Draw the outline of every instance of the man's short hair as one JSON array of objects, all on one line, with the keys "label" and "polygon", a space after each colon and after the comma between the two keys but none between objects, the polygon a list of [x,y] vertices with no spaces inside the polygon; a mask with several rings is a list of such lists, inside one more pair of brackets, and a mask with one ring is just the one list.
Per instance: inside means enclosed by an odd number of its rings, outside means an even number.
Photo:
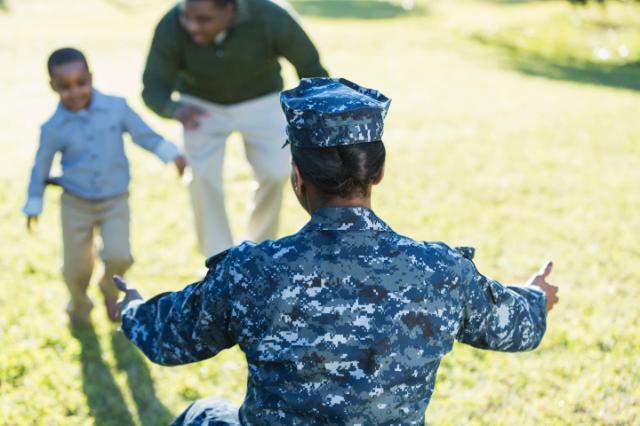
[{"label": "man's short hair", "polygon": [[47,63],[47,67],[49,76],[52,76],[54,68],[61,65],[74,62],[82,62],[88,70],[88,64],[85,55],[80,51],[76,49],[67,47],[55,50],[49,57]]},{"label": "man's short hair", "polygon": [[[212,2],[217,7],[222,8],[228,5],[229,4],[235,5],[236,1],[237,0],[205,0]],[[204,0],[184,0],[187,1],[206,1]]]}]

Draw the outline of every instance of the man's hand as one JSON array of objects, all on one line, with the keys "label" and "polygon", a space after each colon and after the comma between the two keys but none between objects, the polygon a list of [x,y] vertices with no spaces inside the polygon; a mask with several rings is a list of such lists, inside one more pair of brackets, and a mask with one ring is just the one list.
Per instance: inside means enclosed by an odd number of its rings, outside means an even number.
[{"label": "man's hand", "polygon": [[558,288],[557,286],[554,286],[547,282],[548,277],[552,271],[553,267],[553,263],[549,260],[540,270],[538,273],[533,275],[528,281],[528,285],[537,286],[544,292],[546,296],[547,305],[546,307],[548,313],[559,300],[557,296]]},{"label": "man's hand", "polygon": [[185,169],[187,165],[187,161],[185,157],[181,155],[177,157],[176,157],[174,161],[175,166],[178,172],[179,176],[183,176]]},{"label": "man's hand", "polygon": [[28,218],[27,219],[26,226],[29,233],[32,233],[38,220],[38,216],[30,215],[26,217]]},{"label": "man's hand", "polygon": [[180,104],[176,110],[175,109],[174,118],[181,122],[186,130],[195,130],[199,128],[200,124],[200,119],[207,116],[208,114],[205,110],[197,106],[190,104]]},{"label": "man's hand", "polygon": [[132,288],[129,288],[127,284],[120,276],[114,275],[112,278],[114,283],[119,290],[125,293],[124,298],[120,300],[117,304],[118,310],[118,318],[121,318],[122,310],[131,302],[137,300],[144,300],[143,298],[137,290]]}]

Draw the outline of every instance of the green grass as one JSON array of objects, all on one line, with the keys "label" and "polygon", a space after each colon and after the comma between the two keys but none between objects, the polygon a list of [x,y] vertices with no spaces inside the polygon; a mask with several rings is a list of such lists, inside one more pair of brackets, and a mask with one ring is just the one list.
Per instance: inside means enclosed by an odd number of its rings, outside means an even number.
[{"label": "green grass", "polygon": [[501,26],[486,26],[472,34],[473,39],[486,45],[496,47],[505,54],[504,61],[523,73],[560,80],[580,81],[584,83],[605,85],[636,90],[640,89],[640,7],[634,4],[613,2],[605,8],[598,6],[579,8],[560,7],[553,10],[548,7],[527,15],[513,24]]},{"label": "green grass", "polygon": [[402,2],[391,2],[382,0],[294,0],[290,2],[300,14],[310,16],[338,19],[385,19],[403,17],[425,13],[425,8],[421,7],[416,7],[409,9],[402,8]]},{"label": "green grass", "polygon": [[[581,39],[591,40],[591,25],[575,28],[566,1],[461,1],[421,3],[422,12],[355,18],[355,13],[337,18],[335,9],[307,10],[303,19],[331,72],[377,88],[393,98],[385,139],[388,149],[387,175],[374,196],[374,208],[397,231],[423,240],[443,240],[456,245],[475,245],[479,270],[507,282],[521,282],[549,256],[555,260],[554,282],[561,286],[560,303],[550,315],[548,333],[538,351],[518,355],[481,352],[458,345],[443,364],[427,418],[432,424],[634,424],[640,419],[640,315],[636,304],[640,293],[640,190],[640,135],[638,73],[633,61],[601,63],[589,57],[590,47],[580,48]],[[207,362],[172,369],[151,365],[107,323],[102,305],[94,311],[94,331],[71,333],[64,312],[66,292],[59,273],[60,256],[59,191],[50,189],[37,234],[27,235],[20,211],[40,125],[57,101],[48,89],[44,61],[51,49],[69,44],[85,49],[94,68],[96,86],[108,92],[123,94],[158,130],[179,141],[179,127],[157,118],[142,106],[139,96],[141,70],[153,25],[171,2],[167,0],[56,2],[13,0],[0,15],[1,151],[4,157],[0,177],[0,425],[54,424],[143,425],[165,424],[197,397],[215,395],[242,402],[247,371],[243,355],[234,348]],[[178,288],[197,279],[203,261],[196,249],[187,194],[174,171],[132,146],[132,240],[136,263],[127,277],[147,295]],[[251,179],[239,138],[230,140],[225,172],[233,228],[237,235],[243,227]],[[307,219],[287,188],[281,234],[294,233]],[[638,9],[617,15],[623,6],[613,5],[610,18],[627,28]],[[539,34],[524,43],[508,41],[520,34]],[[544,60],[534,73],[521,64],[534,62],[542,56]],[[286,68],[287,82],[294,84],[293,72]],[[624,30],[625,37],[637,37],[637,30]],[[563,46],[545,53],[550,42]],[[90,294],[99,301],[95,285]]]}]

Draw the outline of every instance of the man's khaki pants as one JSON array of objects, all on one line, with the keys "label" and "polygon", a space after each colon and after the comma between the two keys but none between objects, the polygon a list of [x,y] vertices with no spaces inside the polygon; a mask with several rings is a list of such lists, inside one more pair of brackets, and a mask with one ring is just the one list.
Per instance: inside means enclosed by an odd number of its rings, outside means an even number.
[{"label": "man's khaki pants", "polygon": [[128,201],[128,193],[102,200],[87,200],[63,191],[61,198],[61,207],[63,242],[63,277],[71,296],[67,310],[71,316],[87,318],[93,306],[87,292],[94,265],[94,250],[93,237],[95,228],[99,229],[102,241],[99,254],[104,264],[104,273],[99,283],[100,289],[106,300],[115,301],[119,292],[110,279],[114,274],[121,275],[133,264],[129,240],[129,225],[130,215]]},{"label": "man's khaki pants", "polygon": [[181,95],[181,102],[195,105],[206,111],[207,116],[200,119],[199,129],[184,131],[185,152],[192,170],[192,179],[189,185],[200,251],[207,257],[233,246],[233,241],[225,208],[222,169],[226,141],[232,131],[238,131],[244,139],[246,156],[253,170],[257,184],[250,209],[246,239],[258,242],[276,237],[283,185],[290,173],[290,163],[289,150],[281,148],[286,139],[284,117],[280,107],[278,94],[272,94],[231,105],[219,105],[188,95]]}]

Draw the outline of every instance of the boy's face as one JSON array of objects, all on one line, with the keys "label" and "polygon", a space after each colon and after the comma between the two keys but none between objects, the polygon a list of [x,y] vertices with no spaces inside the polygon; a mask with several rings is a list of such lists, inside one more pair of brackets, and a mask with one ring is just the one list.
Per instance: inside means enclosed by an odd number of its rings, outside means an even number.
[{"label": "boy's face", "polygon": [[85,64],[81,61],[77,61],[55,66],[52,70],[50,85],[55,92],[60,96],[60,100],[63,106],[69,110],[74,111],[78,111],[87,107],[91,99],[92,85],[92,76]]}]

